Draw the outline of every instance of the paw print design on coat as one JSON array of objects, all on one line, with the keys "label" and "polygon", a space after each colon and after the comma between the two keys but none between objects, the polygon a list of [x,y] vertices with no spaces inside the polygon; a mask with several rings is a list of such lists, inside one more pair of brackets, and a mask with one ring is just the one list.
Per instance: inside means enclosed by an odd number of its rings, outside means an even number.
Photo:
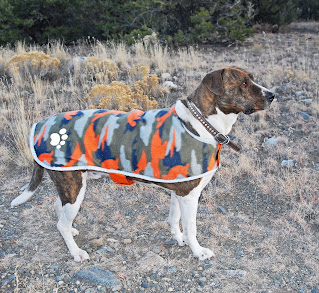
[{"label": "paw print design on coat", "polygon": [[64,128],[63,128],[58,132],[60,133],[52,133],[50,136],[51,140],[50,143],[52,146],[56,146],[57,149],[60,149],[61,147],[61,146],[65,145],[65,140],[67,140],[68,136],[66,133],[66,129]]}]

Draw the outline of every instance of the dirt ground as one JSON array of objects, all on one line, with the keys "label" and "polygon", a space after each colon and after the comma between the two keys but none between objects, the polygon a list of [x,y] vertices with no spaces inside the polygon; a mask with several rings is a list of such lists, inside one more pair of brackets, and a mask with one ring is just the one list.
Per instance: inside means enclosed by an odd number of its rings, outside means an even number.
[{"label": "dirt ground", "polygon": [[[57,193],[47,174],[32,200],[16,208],[10,208],[10,202],[20,193],[20,189],[29,182],[32,171],[31,167],[23,167],[8,158],[13,141],[6,137],[13,106],[7,102],[11,99],[1,100],[2,104],[0,135],[2,139],[0,151],[1,166],[0,171],[0,292],[223,292],[250,292],[254,293],[297,292],[319,293],[319,150],[318,146],[319,136],[319,45],[318,24],[312,23],[308,25],[303,24],[277,34],[259,33],[240,46],[196,48],[181,61],[181,52],[170,52],[166,67],[178,89],[167,93],[159,101],[160,108],[172,105],[176,98],[189,94],[199,83],[204,74],[210,70],[230,65],[242,67],[253,73],[257,82],[275,91],[276,99],[269,110],[247,116],[241,114],[231,133],[232,138],[243,148],[239,154],[226,147],[222,148],[221,159],[222,167],[204,191],[199,207],[197,223],[199,243],[215,251],[216,257],[205,261],[200,261],[192,256],[189,247],[179,247],[171,238],[167,219],[169,208],[169,194],[164,190],[137,184],[127,187],[117,186],[106,178],[89,181],[85,199],[74,225],[81,232],[76,238],[76,243],[90,254],[90,262],[74,263],[56,227],[57,219],[53,207]],[[70,95],[66,86],[65,90],[56,91],[57,104],[63,102],[63,97]],[[15,94],[10,85],[3,82],[2,94]],[[99,276],[91,276],[88,271],[97,266],[102,272]]]}]

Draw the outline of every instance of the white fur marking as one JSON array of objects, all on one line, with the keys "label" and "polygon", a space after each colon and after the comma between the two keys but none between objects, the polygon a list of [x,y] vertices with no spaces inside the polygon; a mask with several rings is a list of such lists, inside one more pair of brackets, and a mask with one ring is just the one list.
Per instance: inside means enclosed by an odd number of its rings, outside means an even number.
[{"label": "white fur marking", "polygon": [[186,244],[183,240],[183,235],[181,231],[180,230],[179,223],[181,215],[180,207],[179,202],[176,195],[175,196],[175,192],[171,191],[171,202],[169,215],[168,222],[170,224],[171,228],[171,232],[173,239],[177,240],[179,246],[183,246]]},{"label": "white fur marking", "polygon": [[200,184],[191,191],[187,196],[183,197],[177,197],[179,203],[181,214],[182,223],[183,229],[183,242],[188,244],[192,251],[194,256],[198,257],[201,260],[205,260],[215,255],[210,249],[202,247],[198,242],[196,236],[197,232],[196,223],[196,217],[197,213],[198,201],[200,194],[203,189],[211,179],[213,175],[208,175],[201,180]]},{"label": "white fur marking", "polygon": [[62,212],[58,222],[57,227],[65,241],[66,244],[71,254],[76,262],[81,262],[89,259],[89,256],[86,251],[80,249],[75,242],[73,238],[72,231],[72,223],[78,212],[81,204],[84,198],[86,187],[87,172],[82,174],[82,187],[80,191],[74,204],[67,204],[62,207]]},{"label": "white fur marking", "polygon": [[36,191],[29,191],[28,188],[27,189],[23,191],[23,193],[16,198],[11,202],[11,206],[12,208],[22,204],[26,202],[32,197],[35,192]]}]

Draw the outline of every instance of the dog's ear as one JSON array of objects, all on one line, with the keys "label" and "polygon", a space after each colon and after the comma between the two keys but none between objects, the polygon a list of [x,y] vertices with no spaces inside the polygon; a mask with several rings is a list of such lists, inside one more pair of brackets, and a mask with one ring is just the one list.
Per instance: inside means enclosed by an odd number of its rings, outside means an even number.
[{"label": "dog's ear", "polygon": [[223,77],[224,69],[220,69],[209,73],[204,77],[203,81],[202,81],[211,92],[217,95],[221,95],[224,93],[223,82]]}]

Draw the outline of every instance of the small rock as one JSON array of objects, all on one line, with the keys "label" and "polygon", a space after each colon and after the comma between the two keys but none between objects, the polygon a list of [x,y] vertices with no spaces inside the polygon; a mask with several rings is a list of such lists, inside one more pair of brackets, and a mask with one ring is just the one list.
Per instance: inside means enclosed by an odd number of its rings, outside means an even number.
[{"label": "small rock", "polygon": [[270,138],[268,138],[265,142],[266,145],[269,146],[276,146],[278,141],[278,138],[272,137]]},{"label": "small rock", "polygon": [[204,286],[207,279],[205,278],[207,277],[203,277],[198,280],[198,284],[201,286]]},{"label": "small rock", "polygon": [[111,248],[106,246],[104,246],[102,247],[97,251],[103,254],[114,252],[115,251]]},{"label": "small rock", "polygon": [[300,96],[303,95],[303,92],[299,91],[296,91],[295,94],[296,96]]},{"label": "small rock", "polygon": [[225,270],[225,273],[230,276],[239,277],[245,277],[247,275],[247,271],[238,269],[239,270]]},{"label": "small rock", "polygon": [[223,213],[221,214],[226,215],[227,212],[226,209],[220,206],[217,207],[218,212]]},{"label": "small rock", "polygon": [[75,277],[78,279],[88,282],[101,285],[113,290],[120,290],[122,287],[121,281],[118,279],[116,275],[106,269],[102,267],[94,266],[81,270],[76,273]]},{"label": "small rock", "polygon": [[310,99],[304,99],[299,101],[305,104],[309,104],[312,103],[313,100],[309,98]]},{"label": "small rock", "polygon": [[308,121],[309,121],[309,120],[311,117],[311,115],[305,112],[297,112],[299,113],[297,114],[303,118],[303,120]]},{"label": "small rock", "polygon": [[140,269],[145,271],[149,271],[153,268],[151,267],[156,267],[157,269],[165,265],[166,263],[166,261],[160,256],[151,251],[149,251],[145,256],[140,258],[137,262],[137,264],[140,268]]},{"label": "small rock", "polygon": [[293,167],[295,164],[296,163],[292,160],[284,160],[281,162],[281,166],[286,167]]},{"label": "small rock", "polygon": [[204,269],[206,270],[212,267],[214,265],[212,264],[204,264]]},{"label": "small rock", "polygon": [[166,72],[164,74],[163,72],[161,76],[162,80],[166,81],[167,80],[172,80],[171,74]]},{"label": "small rock", "polygon": [[238,257],[239,256],[243,256],[244,254],[245,253],[241,250],[237,252]]},{"label": "small rock", "polygon": [[113,243],[117,243],[118,241],[118,240],[111,238],[106,239],[107,241]]},{"label": "small rock", "polygon": [[168,274],[169,273],[173,273],[177,271],[177,268],[174,266],[171,266],[167,267]]},{"label": "small rock", "polygon": [[178,87],[176,84],[171,81],[165,81],[163,84],[163,86],[171,90],[176,90]]},{"label": "small rock", "polygon": [[153,247],[153,252],[157,254],[161,253],[160,252],[160,249],[156,247],[154,249]]},{"label": "small rock", "polygon": [[143,283],[142,281],[141,287],[144,288],[148,288],[149,286],[149,284],[148,283],[144,281]]},{"label": "small rock", "polygon": [[177,240],[168,240],[170,241],[166,241],[165,240],[164,245],[175,245],[177,242]]},{"label": "small rock", "polygon": [[125,239],[123,240],[123,244],[128,244],[132,243],[132,240],[127,238],[128,239]]},{"label": "small rock", "polygon": [[91,245],[96,246],[94,247],[99,247],[103,245],[104,239],[102,238],[98,238],[94,239],[90,241]]}]

